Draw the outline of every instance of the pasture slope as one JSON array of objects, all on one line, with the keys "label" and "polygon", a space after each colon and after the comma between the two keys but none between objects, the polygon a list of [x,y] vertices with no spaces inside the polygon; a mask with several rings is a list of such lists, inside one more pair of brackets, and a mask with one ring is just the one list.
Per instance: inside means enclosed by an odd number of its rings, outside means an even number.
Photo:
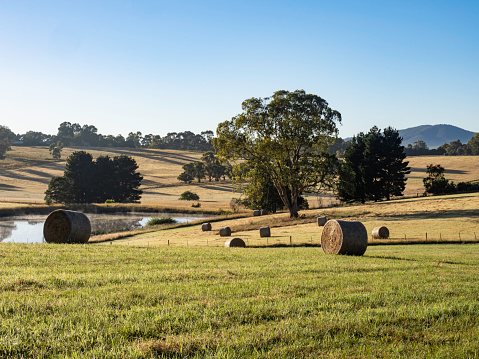
[{"label": "pasture slope", "polygon": [[304,358],[471,358],[479,356],[479,278],[476,273],[479,263],[479,245],[473,244],[373,246],[361,257],[324,255],[318,247],[219,248],[215,247],[150,247],[95,245],[2,244],[0,282],[0,358]]},{"label": "pasture slope", "polygon": [[[84,150],[91,153],[95,158],[101,155],[108,155],[112,156],[124,154],[132,156],[139,165],[139,171],[144,177],[142,185],[143,194],[141,203],[146,206],[154,206],[166,208],[191,209],[191,203],[178,200],[180,194],[187,190],[195,192],[200,196],[201,209],[212,211],[220,209],[228,210],[231,198],[241,195],[233,192],[234,187],[229,181],[209,182],[205,179],[200,183],[185,184],[177,180],[177,176],[182,172],[182,166],[186,163],[197,160],[201,157],[201,153],[183,151],[144,149],[133,149],[89,148]],[[73,151],[80,150],[73,148],[65,148],[62,153],[62,159],[58,161],[52,159],[47,147],[13,147],[11,151],[7,152],[7,159],[0,161],[0,207],[35,205],[43,204],[44,193],[52,176],[62,175],[65,167],[65,160]],[[457,157],[435,156],[408,157],[412,171],[409,176],[405,193],[406,197],[420,195],[424,192],[422,180],[426,175],[426,165],[431,164],[440,164],[446,168],[446,177],[456,182],[479,180],[479,162],[477,156],[463,156]],[[336,201],[328,196],[319,198],[310,195],[308,199],[311,207],[326,206]]]}]

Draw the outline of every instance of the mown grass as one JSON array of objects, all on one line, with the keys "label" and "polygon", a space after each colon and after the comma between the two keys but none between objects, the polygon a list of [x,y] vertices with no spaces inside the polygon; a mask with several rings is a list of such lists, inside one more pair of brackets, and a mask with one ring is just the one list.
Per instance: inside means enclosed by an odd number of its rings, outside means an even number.
[{"label": "mown grass", "polygon": [[0,278],[0,357],[25,358],[73,357],[78,358],[292,358],[433,357],[437,358],[472,357],[479,355],[479,280],[477,276],[479,261],[479,245],[430,245],[369,247],[364,257],[333,256],[323,255],[320,248],[219,248],[153,247],[147,248],[95,245],[34,245],[2,244]]}]

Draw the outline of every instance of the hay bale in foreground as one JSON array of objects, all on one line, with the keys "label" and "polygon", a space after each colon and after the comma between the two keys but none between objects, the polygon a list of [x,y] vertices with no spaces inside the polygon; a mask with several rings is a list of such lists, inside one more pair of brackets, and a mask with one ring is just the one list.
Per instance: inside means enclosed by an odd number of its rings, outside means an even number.
[{"label": "hay bale in foreground", "polygon": [[246,247],[246,245],[244,241],[242,239],[238,238],[231,238],[225,242],[225,247]]},{"label": "hay bale in foreground", "polygon": [[201,229],[202,227],[202,231],[210,231],[212,230],[212,226],[211,223],[203,223]]},{"label": "hay bale in foreground", "polygon": [[321,238],[321,246],[324,253],[329,254],[363,255],[367,249],[368,239],[367,230],[361,222],[353,221],[333,220],[329,220],[323,228]]},{"label": "hay bale in foreground", "polygon": [[324,226],[326,224],[327,220],[328,219],[324,216],[320,216],[322,217],[318,217],[317,220],[318,226]]},{"label": "hay bale in foreground", "polygon": [[219,233],[221,237],[223,237],[230,236],[231,234],[231,228],[229,227],[224,227],[220,229]]},{"label": "hay bale in foreground", "polygon": [[44,224],[43,231],[45,241],[49,243],[87,243],[91,234],[91,225],[87,216],[80,212],[64,210],[55,210],[49,214]]},{"label": "hay bale in foreground", "polygon": [[253,216],[260,216],[261,215],[261,211],[259,210],[254,210],[253,212]]},{"label": "hay bale in foreground", "polygon": [[260,215],[263,216],[264,215],[268,215],[268,210],[264,209],[261,209],[260,211]]},{"label": "hay bale in foreground", "polygon": [[269,237],[271,236],[270,227],[268,226],[266,227],[261,227],[259,231],[260,233],[260,237]]},{"label": "hay bale in foreground", "polygon": [[381,227],[375,227],[372,231],[372,238],[377,239],[385,239],[389,238],[389,232],[388,228],[384,226],[379,226]]}]

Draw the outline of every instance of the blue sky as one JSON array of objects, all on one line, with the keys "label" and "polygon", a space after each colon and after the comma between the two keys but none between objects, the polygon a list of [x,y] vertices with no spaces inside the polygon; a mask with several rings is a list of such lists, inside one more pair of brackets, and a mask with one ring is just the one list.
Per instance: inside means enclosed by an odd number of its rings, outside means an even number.
[{"label": "blue sky", "polygon": [[452,124],[475,132],[479,132],[479,1],[394,1],[390,0],[286,1],[92,1],[0,0],[0,122],[19,134],[31,130],[54,134],[62,121],[95,125],[102,134],[126,134],[137,131],[163,135],[169,132],[215,130],[218,123],[227,120],[241,112],[241,102],[247,98],[271,96],[274,91],[302,89],[322,97],[344,117],[339,135],[346,138],[375,125],[381,128],[392,126],[399,129],[425,124]]}]

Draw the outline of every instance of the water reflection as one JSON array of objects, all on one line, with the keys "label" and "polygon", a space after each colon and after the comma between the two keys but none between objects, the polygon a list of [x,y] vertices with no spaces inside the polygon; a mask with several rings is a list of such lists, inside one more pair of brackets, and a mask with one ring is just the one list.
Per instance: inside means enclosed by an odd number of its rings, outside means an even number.
[{"label": "water reflection", "polygon": [[[169,216],[175,219],[179,223],[183,223],[207,217],[199,215],[177,214],[155,213],[144,213],[146,214],[134,213],[100,214],[86,214],[91,223],[93,235],[125,231],[144,226],[150,218],[155,217]],[[40,243],[44,242],[43,235],[43,225],[48,215],[30,215],[29,217],[23,216],[4,218],[0,218],[0,242],[29,243]]]}]

